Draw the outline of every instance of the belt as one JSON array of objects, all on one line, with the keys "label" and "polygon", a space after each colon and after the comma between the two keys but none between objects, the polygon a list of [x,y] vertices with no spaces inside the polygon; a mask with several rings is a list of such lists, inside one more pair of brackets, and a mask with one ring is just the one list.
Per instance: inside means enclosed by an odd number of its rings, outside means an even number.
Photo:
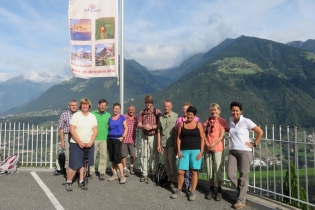
[{"label": "belt", "polygon": [[121,135],[113,136],[115,135],[110,135],[107,137],[112,138],[118,138],[123,137]]}]

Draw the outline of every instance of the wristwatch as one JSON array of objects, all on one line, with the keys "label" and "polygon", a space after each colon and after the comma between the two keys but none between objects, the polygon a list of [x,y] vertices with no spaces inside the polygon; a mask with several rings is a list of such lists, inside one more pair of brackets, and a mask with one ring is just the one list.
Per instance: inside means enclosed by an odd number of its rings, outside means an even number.
[{"label": "wristwatch", "polygon": [[253,142],[251,143],[254,148],[258,147],[257,146],[255,142]]}]

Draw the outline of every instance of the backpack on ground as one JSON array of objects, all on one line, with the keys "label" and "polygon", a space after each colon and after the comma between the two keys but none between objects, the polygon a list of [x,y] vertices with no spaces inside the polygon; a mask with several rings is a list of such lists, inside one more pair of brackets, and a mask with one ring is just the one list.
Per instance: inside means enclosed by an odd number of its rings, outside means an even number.
[{"label": "backpack on ground", "polygon": [[66,174],[65,163],[65,154],[66,153],[62,152],[58,155],[58,159],[56,161],[56,165],[54,174],[57,175],[62,174]]},{"label": "backpack on ground", "polygon": [[168,181],[168,176],[167,178],[166,172],[164,168],[164,165],[160,163],[159,164],[157,175],[157,186],[162,185]]},{"label": "backpack on ground", "polygon": [[19,157],[19,154],[13,154],[8,157],[2,162],[0,162],[0,174],[6,174],[13,173],[17,172],[17,165]]}]

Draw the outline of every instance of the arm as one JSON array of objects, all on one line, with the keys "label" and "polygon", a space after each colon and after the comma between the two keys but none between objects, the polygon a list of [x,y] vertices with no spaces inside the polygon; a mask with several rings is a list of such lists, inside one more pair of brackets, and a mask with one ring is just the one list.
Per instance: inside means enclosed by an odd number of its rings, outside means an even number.
[{"label": "arm", "polygon": [[127,135],[128,131],[127,121],[125,120],[124,119],[123,124],[124,129],[123,136],[118,139],[122,142]]},{"label": "arm", "polygon": [[98,126],[94,126],[92,129],[92,134],[90,142],[87,143],[85,147],[89,148],[92,147],[93,143],[94,144],[96,136],[97,136],[98,130]]},{"label": "arm", "polygon": [[202,157],[204,150],[204,145],[205,145],[204,141],[205,137],[203,127],[201,123],[200,122],[196,122],[198,123],[198,127],[200,135],[200,139],[201,143],[200,153],[197,155],[196,159],[198,160]]},{"label": "arm", "polygon": [[180,149],[181,141],[180,136],[182,125],[183,127],[183,122],[181,122],[178,127],[177,132],[177,137],[176,141],[177,147],[176,145],[177,149],[178,158],[181,158],[182,156],[181,151],[180,153],[181,147]]},{"label": "arm", "polygon": [[161,135],[160,131],[162,130],[161,125],[161,124],[159,121],[157,132],[157,141],[158,141],[157,145],[157,149],[160,154],[162,152],[161,143]]},{"label": "arm", "polygon": [[61,148],[64,149],[65,147],[64,134],[64,133],[63,129],[60,129],[59,132],[61,143]]},{"label": "arm", "polygon": [[81,141],[79,137],[75,131],[76,127],[75,125],[70,125],[70,132],[72,136],[72,138],[79,146],[81,148],[85,147],[85,144]]},{"label": "arm", "polygon": [[225,129],[223,128],[220,129],[220,134],[219,138],[214,141],[210,146],[210,150],[211,149],[221,141],[223,140],[225,132]]},{"label": "arm", "polygon": [[[256,145],[257,147],[259,143],[263,134],[263,133],[262,129],[258,126],[256,126],[250,130],[254,131],[256,134],[256,138],[254,142]],[[249,147],[252,148],[254,148],[252,144],[249,142],[244,143]]]}]

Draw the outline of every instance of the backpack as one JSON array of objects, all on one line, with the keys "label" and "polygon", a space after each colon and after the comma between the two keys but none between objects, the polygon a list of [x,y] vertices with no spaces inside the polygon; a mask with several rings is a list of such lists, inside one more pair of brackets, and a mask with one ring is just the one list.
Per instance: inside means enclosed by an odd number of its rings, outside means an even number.
[{"label": "backpack", "polygon": [[[156,119],[156,123],[157,125],[159,121],[159,117],[161,116],[161,113],[157,114],[156,112],[156,108],[154,106],[153,115],[154,115]],[[141,113],[142,117],[145,115],[149,115],[145,113],[143,113],[147,110],[145,109],[141,111],[143,112]]]},{"label": "backpack", "polygon": [[56,165],[54,174],[57,175],[62,174],[66,174],[65,163],[65,154],[66,153],[62,152],[58,155],[58,160],[56,160]]},{"label": "backpack", "polygon": [[164,165],[160,163],[159,164],[159,165],[157,173],[157,177],[156,182],[157,186],[162,185],[168,181],[168,176],[167,178],[166,172],[164,168]]},{"label": "backpack", "polygon": [[5,159],[0,165],[0,174],[4,174],[15,173],[17,170],[17,165],[19,157],[19,154],[14,154],[10,156]]}]

